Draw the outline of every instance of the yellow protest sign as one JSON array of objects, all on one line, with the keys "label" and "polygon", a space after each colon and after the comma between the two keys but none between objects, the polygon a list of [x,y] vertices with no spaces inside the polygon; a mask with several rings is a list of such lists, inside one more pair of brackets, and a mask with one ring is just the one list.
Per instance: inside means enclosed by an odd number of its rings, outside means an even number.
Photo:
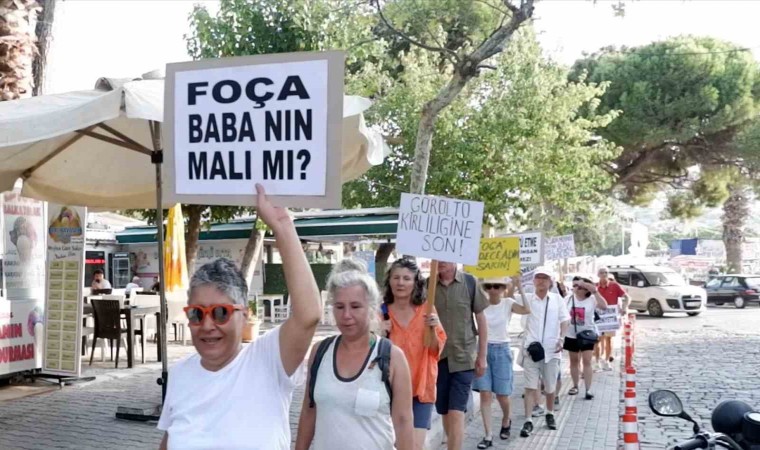
[{"label": "yellow protest sign", "polygon": [[465,271],[479,278],[503,277],[520,275],[520,241],[518,237],[507,237],[505,238],[487,238],[481,239],[479,253],[479,260],[477,266],[465,266]]}]

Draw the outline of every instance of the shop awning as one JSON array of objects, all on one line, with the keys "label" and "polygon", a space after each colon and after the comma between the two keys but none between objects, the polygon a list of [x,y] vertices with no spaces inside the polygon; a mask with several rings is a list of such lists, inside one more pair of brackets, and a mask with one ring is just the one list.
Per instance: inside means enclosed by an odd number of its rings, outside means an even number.
[{"label": "shop awning", "polygon": [[[391,208],[378,209],[376,213],[371,213],[372,210],[359,210],[366,213],[359,215],[352,215],[351,210],[347,210],[339,212],[325,212],[315,217],[296,217],[294,221],[299,235],[304,240],[355,240],[359,238],[365,238],[380,237],[391,238],[395,237],[397,228],[398,214]],[[248,239],[253,225],[253,219],[240,219],[223,224],[214,224],[208,229],[201,230],[200,241],[211,240]],[[140,227],[130,227],[116,234],[117,241],[122,244],[152,243],[156,241],[156,230],[154,226],[142,226]]]}]

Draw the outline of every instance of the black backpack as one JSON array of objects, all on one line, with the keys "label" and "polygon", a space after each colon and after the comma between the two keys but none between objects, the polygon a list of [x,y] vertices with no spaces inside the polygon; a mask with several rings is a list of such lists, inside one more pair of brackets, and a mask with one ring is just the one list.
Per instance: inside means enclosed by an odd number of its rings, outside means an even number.
[{"label": "black backpack", "polygon": [[[381,372],[381,378],[384,383],[392,406],[393,394],[389,376],[392,344],[390,340],[382,337],[378,337],[377,345],[379,346],[376,358],[370,362],[369,368],[377,364]],[[315,405],[314,394],[317,376],[320,365],[325,354],[328,350],[331,344],[339,336],[335,335],[327,338],[322,341],[317,348],[314,360],[309,371],[309,385],[310,407],[314,409]]]}]

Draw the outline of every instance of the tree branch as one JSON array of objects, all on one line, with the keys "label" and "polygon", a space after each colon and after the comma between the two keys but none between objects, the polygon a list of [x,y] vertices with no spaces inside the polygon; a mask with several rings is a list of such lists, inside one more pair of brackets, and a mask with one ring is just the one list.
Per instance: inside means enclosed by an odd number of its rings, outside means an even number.
[{"label": "tree branch", "polygon": [[427,50],[447,55],[457,61],[459,61],[459,56],[454,52],[452,50],[440,47],[436,47],[428,45],[414,39],[392,26],[383,13],[380,0],[376,0],[373,2],[375,5],[379,16],[384,25],[391,31],[404,40],[414,45]]}]

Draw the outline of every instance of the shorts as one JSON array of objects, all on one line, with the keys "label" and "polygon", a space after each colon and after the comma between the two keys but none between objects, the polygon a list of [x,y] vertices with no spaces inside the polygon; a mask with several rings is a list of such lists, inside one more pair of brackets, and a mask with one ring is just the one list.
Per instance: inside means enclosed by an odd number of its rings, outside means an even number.
[{"label": "shorts", "polygon": [[558,376],[560,369],[560,359],[543,360],[535,363],[530,357],[526,357],[523,362],[525,384],[525,388],[535,390],[539,389],[542,379],[544,386],[544,391],[547,395],[555,393]]},{"label": "shorts", "polygon": [[477,392],[485,391],[495,393],[496,395],[507,396],[511,395],[513,391],[513,368],[511,348],[509,343],[488,343],[487,358],[487,367],[483,376],[474,380],[472,389]]},{"label": "shorts", "polygon": [[616,331],[607,331],[609,332],[604,332],[602,333],[602,337],[612,337],[616,336]]},{"label": "shorts", "polygon": [[595,344],[587,345],[588,344],[579,345],[578,340],[571,338],[566,338],[564,342],[563,348],[569,352],[576,353],[587,351],[593,351]]},{"label": "shorts", "polygon": [[429,430],[431,427],[432,414],[434,403],[425,403],[419,402],[418,397],[413,397],[413,414],[414,428],[419,429],[424,429]]},{"label": "shorts", "polygon": [[443,358],[438,364],[436,410],[441,415],[447,414],[450,410],[466,412],[469,398],[474,377],[474,370],[469,370],[450,373],[448,367],[448,360]]}]

